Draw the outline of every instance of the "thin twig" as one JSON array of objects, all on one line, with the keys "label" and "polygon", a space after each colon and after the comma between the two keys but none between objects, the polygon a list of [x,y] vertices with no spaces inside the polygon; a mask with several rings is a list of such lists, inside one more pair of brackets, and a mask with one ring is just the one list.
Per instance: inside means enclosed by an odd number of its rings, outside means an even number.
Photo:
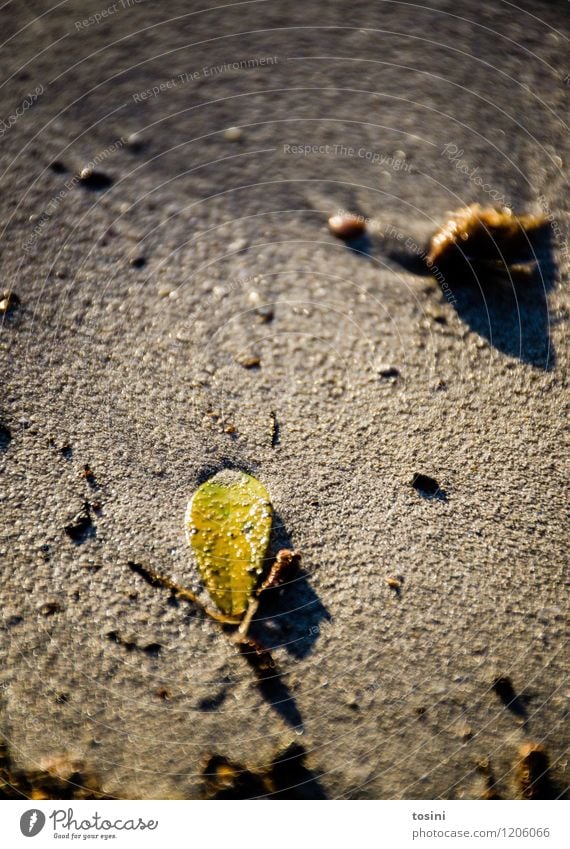
[{"label": "thin twig", "polygon": [[242,621],[242,617],[234,617],[223,614],[207,606],[191,591],[179,585],[166,576],[135,562],[129,560],[128,564],[131,569],[142,577],[153,586],[161,586],[169,589],[177,594],[181,598],[196,605],[203,612],[215,621],[225,624],[232,625],[239,625]]}]

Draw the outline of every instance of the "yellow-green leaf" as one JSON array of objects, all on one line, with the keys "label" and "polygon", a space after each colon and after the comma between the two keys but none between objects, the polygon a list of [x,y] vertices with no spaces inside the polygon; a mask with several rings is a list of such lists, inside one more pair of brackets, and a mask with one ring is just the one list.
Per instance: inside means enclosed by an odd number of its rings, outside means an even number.
[{"label": "yellow-green leaf", "polygon": [[188,504],[186,516],[186,528],[188,539],[193,549],[202,579],[212,599],[225,615],[239,616],[244,613],[262,575],[265,556],[269,542],[272,519],[272,508],[267,490],[257,479],[242,472],[225,470],[217,474],[200,486]]}]

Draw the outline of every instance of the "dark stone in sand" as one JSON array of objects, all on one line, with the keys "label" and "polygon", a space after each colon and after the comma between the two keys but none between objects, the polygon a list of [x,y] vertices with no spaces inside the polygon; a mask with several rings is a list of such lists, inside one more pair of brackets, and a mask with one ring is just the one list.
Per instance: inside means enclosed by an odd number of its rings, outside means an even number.
[{"label": "dark stone in sand", "polygon": [[55,173],[59,174],[66,173],[68,169],[67,168],[64,163],[59,160],[54,160],[49,165],[50,169]]},{"label": "dark stone in sand", "polygon": [[85,168],[80,173],[80,177],[81,185],[90,190],[95,191],[102,191],[108,189],[113,185],[114,181],[110,176],[102,172],[95,171],[89,168]]},{"label": "dark stone in sand", "polygon": [[431,496],[435,496],[442,491],[441,490],[438,482],[433,478],[427,475],[420,473],[415,473],[411,482],[411,486],[418,491],[423,494]]},{"label": "dark stone in sand", "polygon": [[395,367],[387,366],[385,367],[381,367],[378,372],[380,377],[385,378],[397,378],[400,374],[399,370]]}]

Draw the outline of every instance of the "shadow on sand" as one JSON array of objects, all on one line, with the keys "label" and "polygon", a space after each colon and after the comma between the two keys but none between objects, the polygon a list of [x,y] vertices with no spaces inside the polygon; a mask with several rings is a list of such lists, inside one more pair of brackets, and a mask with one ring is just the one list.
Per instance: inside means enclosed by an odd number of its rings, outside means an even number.
[{"label": "shadow on sand", "polygon": [[[242,654],[255,671],[259,692],[288,725],[300,731],[303,727],[302,718],[296,704],[272,655],[273,650],[284,649],[295,659],[302,659],[310,653],[320,633],[322,623],[330,621],[331,617],[308,581],[308,573],[303,569],[291,581],[281,586],[265,590],[261,597],[260,606],[248,632],[253,642],[251,646],[245,645],[241,647]],[[272,563],[279,549],[292,549],[292,542],[278,513],[274,517],[268,565]]]},{"label": "shadow on sand", "polygon": [[[551,342],[548,294],[555,284],[557,271],[550,228],[545,228],[529,248],[529,252],[514,264],[501,261],[491,262],[470,261],[455,254],[452,262],[439,266],[437,270],[447,286],[446,296],[460,317],[472,331],[484,338],[499,351],[534,367],[547,371],[555,367],[555,353]],[[422,257],[399,246],[387,243],[381,246],[384,255],[412,273],[424,276],[431,275]]]}]

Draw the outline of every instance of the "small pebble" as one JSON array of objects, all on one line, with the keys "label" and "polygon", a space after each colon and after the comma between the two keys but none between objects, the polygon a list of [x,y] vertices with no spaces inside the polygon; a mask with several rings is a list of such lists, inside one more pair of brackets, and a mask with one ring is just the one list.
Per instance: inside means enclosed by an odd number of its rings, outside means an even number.
[{"label": "small pebble", "polygon": [[130,264],[133,268],[138,269],[143,268],[146,264],[146,258],[143,256],[135,256],[130,259]]},{"label": "small pebble", "polygon": [[248,245],[247,239],[243,238],[236,239],[228,245],[228,250],[231,252],[235,252],[239,253],[243,252],[247,249]]},{"label": "small pebble", "polygon": [[366,222],[362,216],[350,214],[338,214],[329,218],[328,225],[331,233],[340,239],[349,240],[362,235],[366,232]]},{"label": "small pebble", "polygon": [[42,604],[38,609],[39,613],[44,616],[49,616],[61,611],[61,605],[56,601],[52,601]]},{"label": "small pebble", "polygon": [[139,153],[146,147],[146,143],[141,135],[137,133],[133,133],[128,136],[125,143],[128,148],[134,153]]},{"label": "small pebble", "polygon": [[259,356],[253,355],[241,357],[236,360],[241,366],[247,369],[259,368],[261,364],[261,360]]},{"label": "small pebble", "polygon": [[16,309],[21,303],[19,296],[13,290],[4,290],[0,295],[0,314],[6,314]]},{"label": "small pebble", "polygon": [[264,304],[258,292],[254,291],[251,291],[248,296],[248,300],[256,315],[265,323],[270,323],[274,317],[274,310],[272,306],[268,304]]},{"label": "small pebble", "polygon": [[435,308],[431,306],[428,306],[425,311],[426,315],[436,322],[440,324],[447,324],[447,317],[444,312]]},{"label": "small pebble", "polygon": [[81,169],[79,175],[82,186],[94,191],[101,191],[109,188],[113,185],[114,181],[110,176],[102,172],[99,172],[89,167]]},{"label": "small pebble", "polygon": [[226,141],[232,142],[239,141],[242,137],[242,130],[238,127],[228,127],[224,132],[224,137]]},{"label": "small pebble", "polygon": [[471,727],[466,724],[461,724],[457,729],[457,736],[461,739],[465,741],[470,740],[473,736],[473,732]]}]

